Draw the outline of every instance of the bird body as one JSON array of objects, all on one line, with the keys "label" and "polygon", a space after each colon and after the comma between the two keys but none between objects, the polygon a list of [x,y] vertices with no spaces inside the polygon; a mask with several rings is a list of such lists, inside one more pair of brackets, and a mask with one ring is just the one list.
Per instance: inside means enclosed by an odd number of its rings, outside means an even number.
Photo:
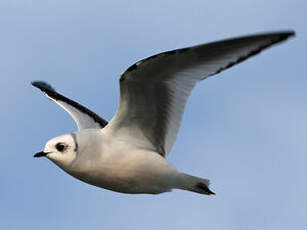
[{"label": "bird body", "polygon": [[[191,190],[189,189],[198,190],[202,193],[210,193],[210,190],[204,190],[197,188],[197,183],[203,183],[208,185],[208,180],[194,177],[180,172],[166,161],[161,155],[153,151],[148,150],[135,147],[125,140],[119,140],[106,133],[107,130],[87,129],[72,134],[68,134],[57,137],[49,141],[43,152],[51,152],[46,156],[70,175],[80,180],[98,187],[124,193],[136,194],[141,193],[156,194],[169,191],[173,188]],[[53,154],[55,145],[64,139],[66,143],[70,143],[70,150],[66,155],[64,160],[62,157],[58,158],[58,154]],[[191,178],[194,178],[195,185],[190,187]],[[186,183],[187,178],[190,183]]]},{"label": "bird body", "polygon": [[36,81],[31,84],[43,91],[49,99],[53,100],[68,112],[76,122],[79,130],[77,132],[56,137],[47,142],[44,151],[37,153],[35,157],[47,157],[69,174],[87,183],[103,188],[124,193],[137,194],[142,193],[157,194],[169,191],[173,189],[182,189],[208,195],[214,194],[209,188],[209,180],[189,175],[181,172],[167,162],[166,158],[172,147],[179,129],[186,102],[192,90],[197,83],[251,57],[265,49],[294,35],[293,31],[281,31],[283,32],[268,33],[235,38],[162,53],[145,59],[136,63],[127,69],[120,77],[120,100],[118,109],[113,119],[109,122],[83,106],[58,93],[47,83]]}]

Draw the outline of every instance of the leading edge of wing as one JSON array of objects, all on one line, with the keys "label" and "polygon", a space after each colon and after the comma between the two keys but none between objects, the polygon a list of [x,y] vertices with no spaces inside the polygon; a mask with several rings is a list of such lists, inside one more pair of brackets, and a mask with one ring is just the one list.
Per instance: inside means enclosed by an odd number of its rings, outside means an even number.
[{"label": "leading edge of wing", "polygon": [[54,90],[52,86],[45,82],[41,81],[34,81],[30,83],[35,87],[39,89],[43,92],[51,99],[55,101],[55,102],[60,101],[64,102],[71,106],[80,112],[87,115],[89,117],[95,122],[99,124],[100,128],[104,128],[108,123],[109,122],[102,118],[98,115],[85,107],[74,101],[60,94]]},{"label": "leading edge of wing", "polygon": [[[259,53],[269,47],[275,44],[277,44],[283,41],[285,41],[289,38],[295,36],[295,31],[291,30],[282,30],[284,31],[266,32],[268,33],[264,32],[261,33],[242,36],[236,37],[235,40],[248,39],[251,37],[259,36],[258,37],[264,36],[279,35],[279,39],[274,40],[271,44],[266,44],[268,45],[263,46],[247,55],[240,58],[235,62],[231,62],[226,66],[221,68],[208,76],[207,77],[215,75],[231,67],[244,61],[250,57],[255,55]],[[154,59],[159,58],[163,56],[167,56],[171,55],[180,54],[184,53],[194,48],[196,48],[200,46],[209,46],[221,43],[222,42],[228,42],[234,41],[233,37],[228,39],[225,39],[193,46],[167,51],[150,56],[135,63],[128,68],[120,77],[120,81],[124,80],[126,74],[134,71],[138,69],[138,67]]]},{"label": "leading edge of wing", "polygon": [[[137,62],[128,68],[120,77],[120,86],[121,90],[120,103],[118,110],[110,125],[115,130],[119,130],[120,127],[131,127],[134,125],[136,130],[140,132],[140,137],[145,137],[144,140],[149,142],[149,149],[153,146],[160,155],[164,156],[168,154],[173,144],[179,129],[184,107],[187,99],[194,86],[198,81],[203,80],[210,76],[217,74],[259,53],[263,50],[273,45],[286,40],[295,34],[294,31],[278,31],[274,32],[255,34],[231,38],[181,49],[173,50],[154,55]],[[182,94],[185,93],[180,102],[174,98],[178,96],[179,89]],[[162,100],[158,103],[149,100],[153,96]],[[146,114],[142,115],[145,111],[151,111],[151,115],[149,115],[150,119],[146,120]],[[175,117],[172,111],[181,111],[182,114]],[[161,133],[153,131],[157,126]],[[164,100],[166,96],[171,97],[170,101]],[[139,115],[141,122],[135,122]],[[164,109],[171,106],[175,106],[170,110]],[[148,124],[156,124],[149,126],[154,128],[148,129]],[[150,88],[145,88],[146,84],[150,84]],[[164,124],[158,127],[157,123],[161,124],[164,120]],[[145,108],[150,105],[151,110]],[[176,86],[172,89],[171,83]],[[129,121],[129,116],[134,122]],[[159,89],[162,92],[154,92]],[[165,90],[163,97],[163,86]],[[169,125],[171,120],[173,125]],[[134,91],[134,95],[130,96]],[[139,109],[140,105],[143,109]],[[153,114],[157,117],[153,118]]]}]

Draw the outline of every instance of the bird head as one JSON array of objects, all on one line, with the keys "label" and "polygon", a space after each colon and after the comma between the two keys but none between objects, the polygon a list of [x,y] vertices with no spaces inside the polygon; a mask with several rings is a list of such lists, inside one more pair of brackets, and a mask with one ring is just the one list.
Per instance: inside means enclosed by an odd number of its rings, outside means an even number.
[{"label": "bird head", "polygon": [[35,154],[34,157],[46,157],[58,165],[58,166],[66,168],[73,162],[76,157],[78,149],[78,145],[76,139],[76,137],[74,133],[70,134],[67,134],[56,137],[48,141],[45,146],[44,150]]}]

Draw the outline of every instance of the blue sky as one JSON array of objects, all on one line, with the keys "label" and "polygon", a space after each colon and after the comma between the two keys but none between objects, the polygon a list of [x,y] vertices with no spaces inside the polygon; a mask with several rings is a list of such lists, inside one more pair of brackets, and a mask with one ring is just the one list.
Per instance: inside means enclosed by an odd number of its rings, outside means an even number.
[{"label": "blue sky", "polygon": [[[306,89],[307,81],[305,68],[307,57],[306,39],[307,33],[307,2],[302,0],[260,1],[235,0],[227,1],[171,1],[167,0],[145,1],[75,1],[1,0],[0,5],[0,71],[2,82],[0,86],[2,131],[0,137],[2,143],[0,175],[0,229],[59,229],[189,229],[232,230],[275,229],[303,229],[307,227],[307,181],[305,177],[307,173],[307,93]],[[218,195],[209,197],[183,191],[175,191],[157,196],[147,195],[125,195],[93,187],[70,177],[46,159],[33,159],[32,154],[43,149],[47,140],[55,136],[77,130],[68,114],[29,85],[32,80],[43,80],[49,82],[60,92],[85,105],[107,119],[115,113],[119,97],[118,76],[133,63],[143,58],[164,51],[240,35],[281,29],[295,29],[297,37],[283,44],[276,46],[237,66],[203,82],[196,87],[189,100],[177,140],[168,159],[174,165],[182,171],[211,179],[212,189]]]}]

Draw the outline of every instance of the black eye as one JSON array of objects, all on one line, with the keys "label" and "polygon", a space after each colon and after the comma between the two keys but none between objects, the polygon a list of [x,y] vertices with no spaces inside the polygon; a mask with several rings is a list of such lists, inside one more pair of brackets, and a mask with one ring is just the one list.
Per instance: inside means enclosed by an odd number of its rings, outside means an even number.
[{"label": "black eye", "polygon": [[63,143],[57,143],[56,146],[55,146],[58,151],[61,152],[65,149],[66,145]]}]

